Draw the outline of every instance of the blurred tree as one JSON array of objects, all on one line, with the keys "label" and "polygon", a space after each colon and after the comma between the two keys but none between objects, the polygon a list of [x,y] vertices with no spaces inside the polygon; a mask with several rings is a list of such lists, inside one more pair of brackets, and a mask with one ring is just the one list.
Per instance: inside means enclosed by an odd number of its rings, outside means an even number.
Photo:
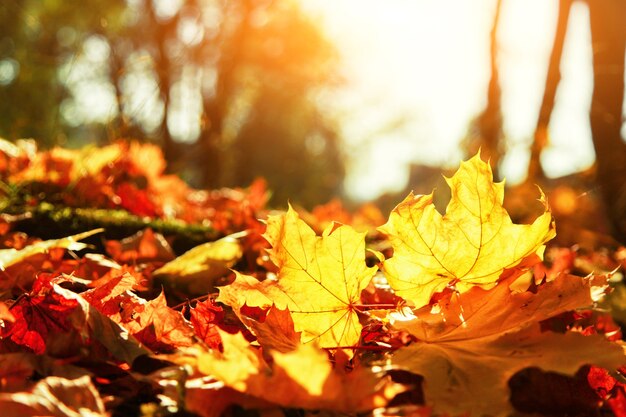
[{"label": "blurred tree", "polygon": [[499,178],[499,164],[503,154],[503,149],[502,142],[503,136],[501,106],[501,95],[500,78],[498,66],[498,28],[500,19],[502,4],[502,0],[497,0],[494,13],[493,21],[490,33],[490,68],[491,74],[487,94],[487,104],[485,108],[474,123],[475,134],[469,137],[466,143],[466,147],[469,155],[474,155],[480,148],[483,157],[488,159],[491,164],[495,178]]},{"label": "blurred tree", "polygon": [[597,181],[601,188],[608,214],[617,235],[622,241],[626,242],[626,173],[626,143],[622,137],[626,41],[626,0],[588,0],[590,15],[593,54],[594,86],[590,114],[591,128],[596,156]]},{"label": "blurred tree", "polygon": [[[622,0],[587,0],[590,14],[590,24],[592,40],[594,85],[590,113],[591,132],[596,155],[596,181],[601,190],[609,220],[613,227],[613,235],[626,242],[626,184],[623,180],[626,176],[626,143],[622,137],[623,113],[626,37],[626,2]],[[559,68],[572,0],[560,0],[555,38],[550,58],[545,90],[532,145],[528,176],[528,181],[537,181],[543,177],[540,161],[540,155],[548,140],[548,126],[560,77]]]},{"label": "blurred tree", "polygon": [[531,147],[531,152],[528,169],[527,182],[534,184],[545,178],[545,176],[540,161],[540,157],[541,153],[548,143],[548,127],[554,106],[557,89],[561,76],[560,67],[565,38],[572,4],[573,0],[559,0],[559,7],[554,39],[549,61],[545,84],[543,97],[539,112],[533,140]]},{"label": "blurred tree", "polygon": [[60,117],[60,106],[67,93],[59,79],[61,64],[73,54],[80,53],[77,49],[82,40],[82,35],[86,29],[95,33],[102,29],[102,25],[120,12],[123,5],[123,0],[90,0],[90,8],[83,9],[62,0],[51,1],[5,0],[0,7],[0,106],[0,134],[10,138],[33,137],[48,145],[61,141],[64,135],[64,131]]},{"label": "blurred tree", "polygon": [[[325,115],[315,98],[320,90],[332,84],[337,54],[317,25],[304,15],[294,0],[87,0],[79,7],[60,0],[44,1],[8,0],[8,6],[0,6],[0,88],[5,99],[0,105],[0,135],[13,139],[26,136],[56,144],[65,137],[73,145],[124,137],[149,140],[161,145],[171,168],[179,171],[197,186],[211,187],[244,185],[256,176],[268,176],[278,204],[284,204],[289,193],[293,201],[307,205],[324,200],[341,191],[343,165],[334,121]],[[8,74],[14,64],[19,66],[19,75]]]}]

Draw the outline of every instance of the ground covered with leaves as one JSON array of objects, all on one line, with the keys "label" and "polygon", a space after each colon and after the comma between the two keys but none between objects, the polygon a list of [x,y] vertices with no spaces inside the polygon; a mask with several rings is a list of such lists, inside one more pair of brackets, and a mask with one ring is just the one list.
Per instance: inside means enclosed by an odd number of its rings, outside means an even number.
[{"label": "ground covered with leaves", "polygon": [[68,416],[267,415],[486,416],[531,415],[626,416],[626,388],[621,370],[626,363],[620,326],[626,297],[619,270],[626,258],[623,247],[591,252],[549,245],[557,230],[546,198],[537,190],[542,209],[530,224],[515,224],[503,206],[504,184],[493,182],[490,166],[475,155],[447,180],[452,196],[444,216],[433,206],[433,195],[410,195],[385,217],[372,205],[348,213],[337,200],[309,211],[288,206],[283,212],[266,209],[268,194],[261,180],[246,189],[193,190],[176,177],[165,175],[161,152],[154,146],[120,142],[100,149],[38,151],[33,144],[0,142],[0,176],[2,183],[0,230],[0,409],[5,416]]}]

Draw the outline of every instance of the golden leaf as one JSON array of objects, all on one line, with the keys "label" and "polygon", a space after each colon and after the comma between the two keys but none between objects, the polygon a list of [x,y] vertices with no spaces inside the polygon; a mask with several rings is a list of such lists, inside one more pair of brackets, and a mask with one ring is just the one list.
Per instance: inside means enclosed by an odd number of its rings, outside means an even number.
[{"label": "golden leaf", "polygon": [[216,280],[229,274],[232,266],[242,258],[243,252],[242,246],[238,239],[232,236],[227,236],[219,240],[202,244],[193,248],[155,271],[153,276],[160,277],[163,282],[179,289],[183,289],[189,294],[201,294],[213,291]]},{"label": "golden leaf", "polygon": [[[215,351],[200,353],[197,357],[197,368],[201,373],[211,376],[224,383],[225,386],[241,393],[282,407],[329,410],[350,413],[365,411],[384,406],[395,395],[405,389],[398,384],[393,383],[388,379],[381,379],[367,368],[359,367],[347,373],[342,367],[334,368],[330,362],[327,353],[311,344],[297,346],[295,350],[285,353],[270,351],[272,366],[264,360],[259,350],[251,346],[240,333],[233,335],[219,331],[223,344],[223,353]],[[197,408],[191,403],[191,409]]]},{"label": "golden leaf", "polygon": [[459,292],[463,292],[476,285],[486,289],[493,287],[504,270],[518,265],[527,257],[535,254],[541,257],[547,241],[555,236],[554,223],[542,193],[540,199],[546,210],[530,225],[514,224],[503,206],[504,183],[494,183],[490,165],[481,160],[479,154],[464,163],[454,175],[446,180],[451,189],[452,196],[443,217],[432,204],[433,194],[415,196],[411,194],[393,210],[387,223],[379,229],[388,236],[394,250],[394,256],[384,262],[384,271],[392,288],[401,296],[413,302],[418,307],[428,304],[433,293],[441,291],[448,285],[454,285]]},{"label": "golden leaf", "polygon": [[357,314],[361,291],[365,288],[376,271],[376,267],[368,268],[365,263],[365,250],[364,233],[358,233],[348,225],[330,224],[319,238],[314,231],[299,218],[297,213],[290,207],[286,214],[269,217],[265,236],[272,246],[268,253],[279,269],[277,280],[268,279],[261,282],[252,277],[238,274],[232,285],[221,287],[218,300],[238,310],[245,304],[255,307],[269,308],[273,305],[282,310],[288,308],[292,315],[296,331],[302,332],[301,339],[303,343],[315,341],[322,347],[354,346],[358,341],[362,327]]}]

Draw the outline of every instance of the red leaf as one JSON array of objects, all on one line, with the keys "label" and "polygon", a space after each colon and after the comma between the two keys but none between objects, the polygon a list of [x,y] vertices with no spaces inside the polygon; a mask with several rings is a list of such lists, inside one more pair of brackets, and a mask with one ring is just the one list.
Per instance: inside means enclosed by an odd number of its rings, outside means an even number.
[{"label": "red leaf", "polygon": [[114,240],[110,240],[106,242],[106,250],[113,259],[119,263],[160,262],[167,262],[173,260],[175,256],[169,244],[161,234],[153,232],[151,228],[148,228],[120,241]]},{"label": "red leaf", "polygon": [[219,326],[218,323],[223,323],[224,317],[224,312],[222,308],[214,303],[212,299],[207,299],[206,301],[197,303],[195,307],[190,309],[190,320],[193,326],[196,335],[208,345],[211,349],[221,349],[221,339],[217,330]]},{"label": "red leaf", "polygon": [[42,275],[35,282],[31,293],[20,298],[10,307],[10,313],[15,317],[15,322],[7,324],[0,334],[3,337],[9,337],[16,344],[27,347],[37,354],[43,354],[46,350],[48,341],[50,337],[60,338],[59,334],[66,334],[72,331],[73,327],[70,320],[70,315],[78,305],[77,301],[67,299],[55,292],[52,287],[52,282]]},{"label": "red leaf", "polygon": [[589,384],[591,388],[595,390],[598,395],[601,399],[606,399],[611,393],[611,392],[616,385],[616,380],[610,375],[606,369],[595,366],[591,366],[587,375],[587,379]]},{"label": "red leaf", "polygon": [[163,293],[153,300],[148,301],[131,292],[138,285],[137,278],[127,272],[106,282],[100,286],[85,292],[81,295],[99,311],[126,329],[141,342],[151,349],[159,351],[167,351],[177,347],[190,345],[193,331],[180,312],[174,310],[168,307]]},{"label": "red leaf", "polygon": [[159,215],[157,208],[148,195],[147,191],[138,189],[135,185],[126,182],[122,182],[117,188],[116,191],[119,201],[120,206],[127,210],[131,213],[139,216],[158,217]]},{"label": "red leaf", "polygon": [[618,390],[614,398],[607,400],[607,403],[610,407],[615,417],[626,417],[626,396],[624,392],[624,387]]}]

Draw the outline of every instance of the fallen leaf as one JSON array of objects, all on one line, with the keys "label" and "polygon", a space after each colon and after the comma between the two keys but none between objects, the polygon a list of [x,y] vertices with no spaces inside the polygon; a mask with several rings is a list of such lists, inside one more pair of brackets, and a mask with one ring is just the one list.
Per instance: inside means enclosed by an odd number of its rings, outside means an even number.
[{"label": "fallen leaf", "polygon": [[546,210],[530,225],[513,224],[508,214],[502,205],[504,196],[504,183],[494,183],[490,166],[481,160],[479,154],[462,164],[458,171],[446,180],[453,194],[443,217],[433,205],[433,194],[416,196],[411,194],[393,210],[387,223],[379,229],[389,237],[394,251],[394,256],[385,261],[383,269],[392,288],[402,297],[413,302],[417,308],[428,304],[432,295],[452,284],[461,293],[476,285],[486,289],[493,287],[504,270],[515,267],[527,257],[536,254],[541,256],[546,242],[555,236],[554,222],[542,194],[540,199]]},{"label": "fallen leaf", "polygon": [[143,309],[135,318],[122,324],[126,328],[140,341],[152,349],[159,351],[167,351],[192,344],[194,332],[189,322],[185,320],[181,313],[168,307],[164,294],[162,291],[158,297],[145,303]]},{"label": "fallen leaf", "polygon": [[57,285],[53,285],[55,292],[69,300],[74,300],[80,307],[76,314],[69,317],[75,328],[79,330],[83,339],[93,338],[103,345],[114,357],[131,365],[137,357],[153,353],[144,346],[124,328],[104,314],[99,311],[80,295],[61,287]]},{"label": "fallen leaf", "polygon": [[251,319],[246,320],[245,323],[251,330],[257,338],[258,342],[263,348],[283,353],[289,352],[295,350],[300,343],[301,337],[300,333],[295,331],[292,317],[288,309],[280,310],[276,306],[272,306],[267,313],[265,320],[261,322]]},{"label": "fallen leaf", "polygon": [[229,274],[232,266],[242,258],[243,252],[241,244],[235,237],[228,236],[213,242],[210,242],[197,246],[153,272],[155,277],[161,277],[161,281],[174,287],[184,289],[187,294],[205,294],[214,290],[216,280]]},{"label": "fallen leaf", "polygon": [[437,413],[455,415],[466,413],[470,416],[507,416],[513,411],[509,398],[508,379],[517,372],[528,367],[538,367],[545,371],[551,371],[572,375],[583,365],[592,364],[613,370],[625,362],[623,350],[618,344],[610,343],[601,335],[586,336],[576,333],[561,334],[549,332],[541,333],[538,325],[522,331],[498,337],[433,343],[419,342],[397,351],[393,358],[393,364],[425,377],[423,386],[426,404]]},{"label": "fallen leaf", "polygon": [[23,416],[84,417],[108,417],[102,398],[87,375],[73,380],[52,376],[44,379],[37,383],[31,392],[9,393],[0,393],[0,408],[5,416]]},{"label": "fallen leaf", "polygon": [[193,326],[195,334],[209,347],[213,349],[219,349],[221,345],[221,339],[217,330],[220,327],[218,323],[223,321],[224,317],[224,312],[222,308],[214,303],[210,298],[205,301],[196,303],[195,307],[189,309],[190,321]]},{"label": "fallen leaf", "polygon": [[509,286],[514,279],[499,282],[497,286],[488,291],[477,286],[462,294],[450,293],[433,306],[426,306],[413,312],[411,316],[394,313],[390,316],[397,318],[393,323],[394,328],[407,331],[422,341],[429,342],[457,341],[473,338],[481,338],[518,330],[526,326],[558,315],[565,312],[593,305],[593,294],[607,286],[606,277],[580,277],[562,274],[553,281],[541,284],[535,292],[528,291],[517,293],[511,292]]},{"label": "fallen leaf", "polygon": [[[35,274],[41,271],[41,267],[45,260],[43,256],[58,249],[64,249],[76,251],[85,249],[88,245],[79,241],[103,231],[103,229],[96,229],[90,231],[59,239],[42,241],[26,246],[21,249],[10,248],[6,249],[0,249],[0,271],[5,271],[1,280],[0,278],[0,298],[13,290],[17,290],[21,287],[29,287],[34,280]],[[21,269],[23,263],[27,263],[33,261],[29,273],[23,275]]]},{"label": "fallen leaf", "polygon": [[333,368],[326,353],[311,344],[301,345],[291,352],[282,353],[277,351],[271,352],[273,363],[272,367],[265,362],[259,351],[250,345],[241,334],[232,335],[220,331],[224,346],[223,354],[215,351],[199,355],[197,365],[200,372],[215,377],[229,387],[242,393],[282,407],[327,410],[351,413],[371,410],[385,405],[397,393],[404,389],[385,378],[380,378],[368,369],[359,367],[351,372],[346,372],[342,369]]},{"label": "fallen leaf", "polygon": [[245,305],[255,307],[270,308],[273,304],[280,309],[288,308],[293,318],[296,331],[302,332],[301,339],[304,344],[313,341],[326,348],[353,346],[357,344],[362,327],[357,314],[361,291],[365,288],[376,271],[376,267],[368,268],[365,263],[365,250],[364,235],[345,225],[331,224],[319,238],[310,227],[300,219],[297,213],[290,207],[287,214],[269,217],[265,236],[272,246],[268,253],[279,269],[277,280],[268,279],[261,282],[252,277],[239,274],[231,285],[221,287],[218,300],[238,310]]},{"label": "fallen leaf", "polygon": [[194,332],[191,326],[184,318],[181,313],[168,307],[162,291],[156,299],[148,301],[134,294],[132,290],[137,284],[136,277],[126,273],[110,280],[100,287],[92,289],[83,293],[82,297],[99,311],[124,328],[132,335],[151,349],[158,350],[170,350],[176,347],[191,345]]},{"label": "fallen leaf", "polygon": [[114,240],[110,240],[106,242],[106,250],[113,259],[117,262],[123,263],[146,262],[168,262],[174,259],[175,257],[169,244],[160,233],[156,233],[149,228],[147,228],[136,233],[120,241]]},{"label": "fallen leaf", "polygon": [[54,359],[46,355],[39,355],[31,353],[21,352],[5,353],[0,356],[0,392],[14,392],[23,391],[31,387],[38,378],[50,376],[56,376],[71,379],[75,379],[89,373],[86,370],[66,363],[67,361]]},{"label": "fallen leaf", "polygon": [[579,333],[569,332],[564,334],[541,331],[541,321],[565,312],[592,305],[594,293],[600,288],[606,288],[606,277],[579,277],[562,274],[553,281],[539,285],[534,292],[511,293],[509,286],[516,277],[499,282],[497,286],[489,290],[475,287],[462,294],[450,293],[433,306],[426,306],[409,315],[390,314],[394,328],[407,331],[419,340],[408,347],[399,349],[392,359],[393,364],[424,377],[423,389],[426,402],[437,413],[502,416],[510,414],[508,379],[515,373],[527,367],[537,367],[543,370],[572,375],[582,366],[591,364],[614,370],[626,362],[622,347],[599,335],[586,336]]},{"label": "fallen leaf", "polygon": [[74,300],[66,298],[54,291],[52,282],[41,275],[34,283],[32,292],[23,296],[10,307],[10,312],[16,320],[12,322],[7,322],[4,327],[0,328],[0,338],[9,338],[18,345],[27,347],[36,354],[42,354],[50,349],[50,343],[64,339],[71,343],[70,335],[75,329],[71,320],[71,314],[78,308],[78,303]]}]

